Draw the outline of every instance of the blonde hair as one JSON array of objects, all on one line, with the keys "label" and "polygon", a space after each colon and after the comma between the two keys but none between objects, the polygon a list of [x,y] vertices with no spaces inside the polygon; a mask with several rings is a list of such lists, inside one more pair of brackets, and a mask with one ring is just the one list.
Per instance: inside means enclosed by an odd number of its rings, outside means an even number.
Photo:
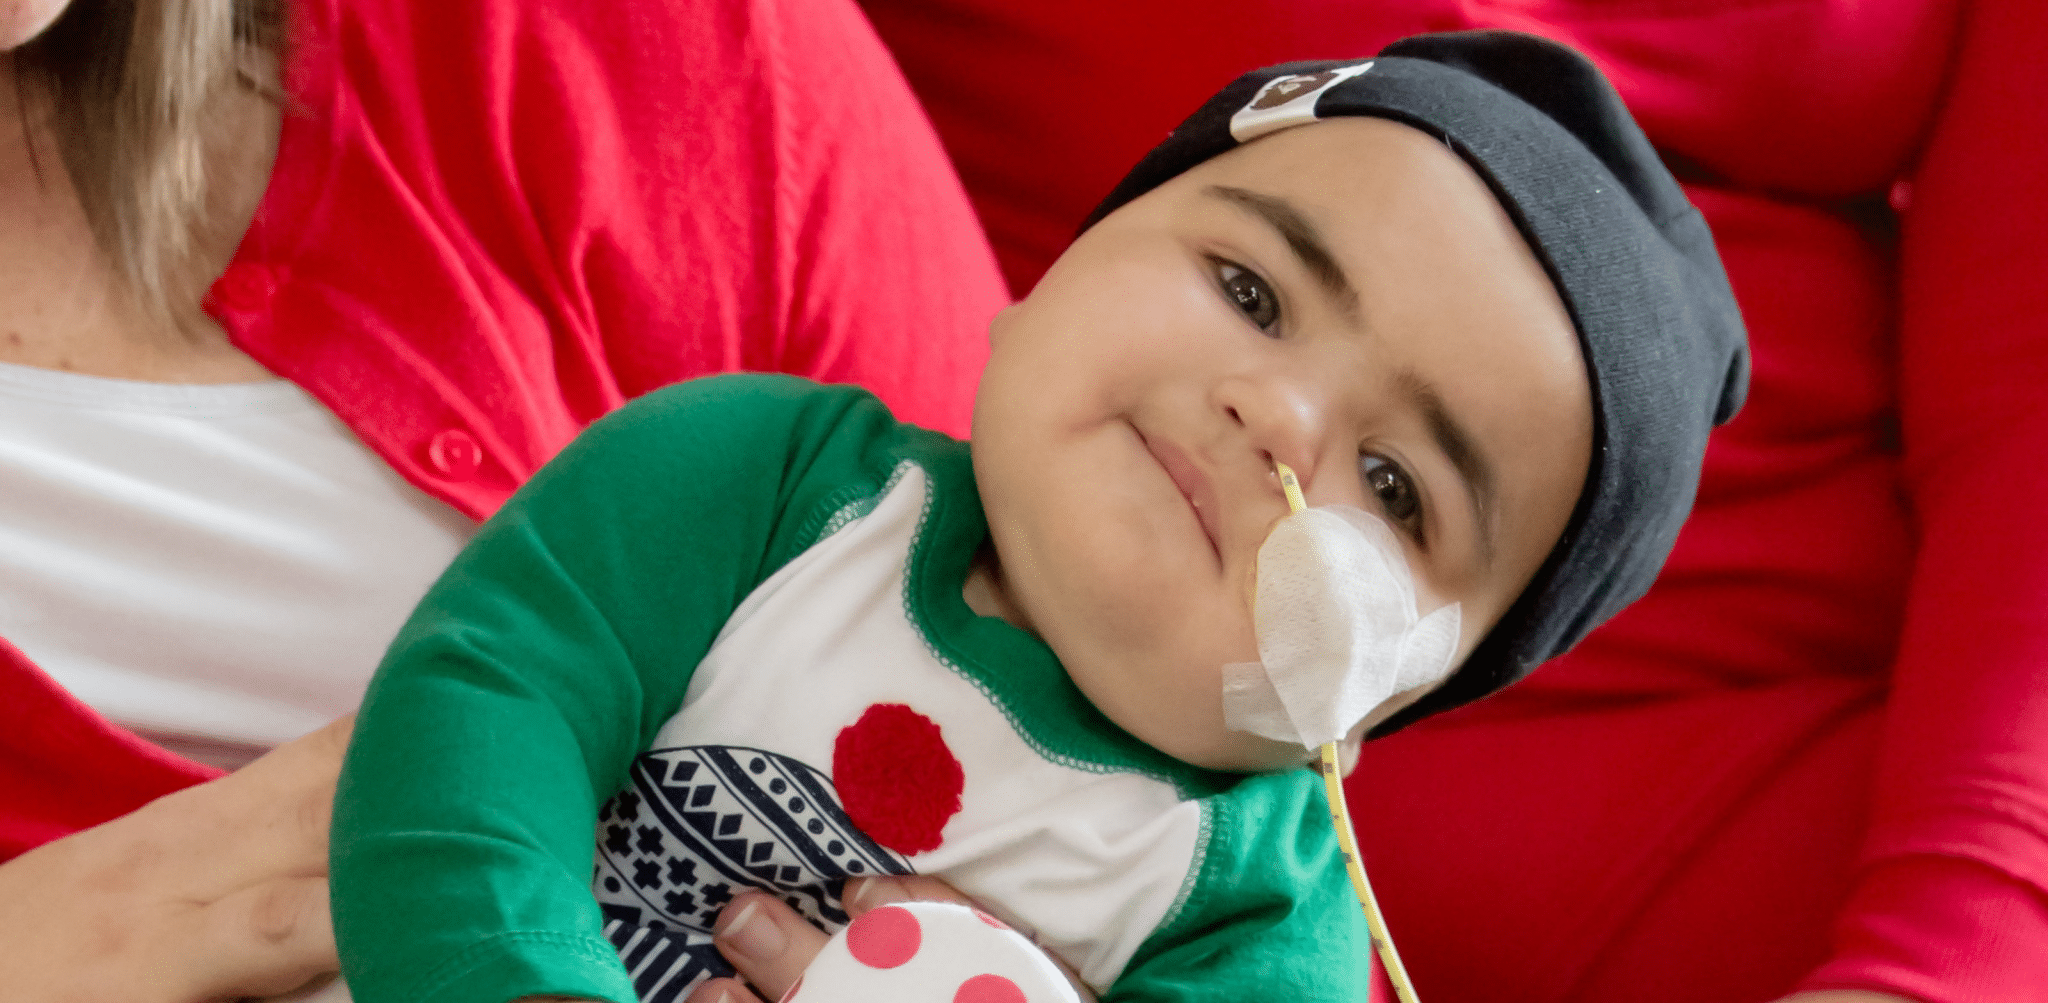
[{"label": "blonde hair", "polygon": [[189,305],[176,302],[208,278],[202,256],[228,237],[218,181],[209,171],[223,146],[239,138],[221,127],[235,98],[253,92],[280,99],[274,68],[282,57],[285,0],[78,0],[36,39],[15,50],[20,100],[48,99],[63,163],[99,245],[142,309],[161,320],[174,322]]}]

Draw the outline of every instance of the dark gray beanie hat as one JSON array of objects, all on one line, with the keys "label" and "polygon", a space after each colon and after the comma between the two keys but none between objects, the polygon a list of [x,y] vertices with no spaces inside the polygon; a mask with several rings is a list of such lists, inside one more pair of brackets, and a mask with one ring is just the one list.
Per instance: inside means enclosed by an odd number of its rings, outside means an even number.
[{"label": "dark gray beanie hat", "polygon": [[1418,36],[1397,42],[1370,60],[1292,63],[1247,73],[1215,96],[1141,160],[1088,219],[1083,228],[1200,162],[1277,129],[1345,114],[1396,120],[1443,140],[1486,182],[1546,269],[1575,324],[1593,389],[1593,458],[1575,510],[1560,540],[1515,603],[1447,682],[1375,730],[1375,737],[1499,690],[1565,650],[1649,589],[1692,506],[1709,431],[1735,414],[1747,390],[1748,362],[1744,328],[1707,228],[1609,84],[1588,61],[1562,44],[1513,32],[1480,31]]}]

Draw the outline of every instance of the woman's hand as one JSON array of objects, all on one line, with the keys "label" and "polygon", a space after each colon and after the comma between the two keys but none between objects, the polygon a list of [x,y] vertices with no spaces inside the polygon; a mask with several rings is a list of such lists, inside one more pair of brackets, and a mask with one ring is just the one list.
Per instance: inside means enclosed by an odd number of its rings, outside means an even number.
[{"label": "woman's hand", "polygon": [[[745,980],[726,978],[710,980],[693,991],[687,1003],[763,1003],[748,983],[772,1000],[782,997],[829,939],[781,901],[759,892],[740,895],[723,909],[715,927],[717,948]],[[845,904],[851,917],[881,906],[904,901],[935,901],[974,905],[974,901],[935,878],[911,876],[864,879],[847,883]],[[1083,999],[1093,1001],[1096,996],[1062,960],[1054,959]]]},{"label": "woman's hand", "polygon": [[337,970],[326,883],[328,828],[335,782],[354,718],[348,716],[271,752],[234,774],[165,796],[130,814],[38,848],[0,866],[1,1002],[190,1003],[221,998],[280,995]]}]

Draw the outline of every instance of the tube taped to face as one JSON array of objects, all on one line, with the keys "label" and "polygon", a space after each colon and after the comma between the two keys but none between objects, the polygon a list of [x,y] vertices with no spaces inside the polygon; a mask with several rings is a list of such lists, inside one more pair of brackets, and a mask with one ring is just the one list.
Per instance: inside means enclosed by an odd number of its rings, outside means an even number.
[{"label": "tube taped to face", "polygon": [[1228,728],[1313,749],[1344,737],[1391,695],[1445,679],[1459,639],[1460,609],[1456,602],[1420,616],[1412,577],[1396,535],[1380,520],[1355,507],[1329,506],[1296,511],[1279,523],[1259,550],[1254,618],[1260,662],[1224,665],[1223,708]]}]

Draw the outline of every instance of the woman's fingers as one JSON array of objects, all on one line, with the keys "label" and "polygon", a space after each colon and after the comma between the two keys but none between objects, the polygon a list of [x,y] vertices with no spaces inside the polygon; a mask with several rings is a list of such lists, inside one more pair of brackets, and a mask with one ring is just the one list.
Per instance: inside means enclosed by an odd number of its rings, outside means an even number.
[{"label": "woman's fingers", "polygon": [[194,892],[209,897],[283,876],[325,876],[327,849],[336,781],[354,717],[345,716],[316,731],[278,747],[231,775],[162,800],[161,805],[187,796],[204,803],[178,806],[195,816],[166,828],[186,835],[191,851],[208,862],[190,872],[205,884]]},{"label": "woman's fingers", "polygon": [[211,902],[240,889],[286,877],[320,877],[326,874],[328,833],[335,782],[353,718],[346,717],[277,748],[230,775],[169,794],[125,816],[78,835],[92,845],[97,868],[119,873],[121,885],[136,893]]},{"label": "woman's fingers", "polygon": [[0,970],[9,973],[0,989],[0,1002],[64,999],[118,999],[130,1003],[184,1003],[288,992],[337,967],[324,878],[287,878],[255,884],[213,901],[188,900],[174,890],[179,883],[102,865],[97,848],[89,840],[82,846],[51,844],[0,867]]},{"label": "woman's fingers", "polygon": [[190,925],[191,941],[180,953],[194,960],[190,996],[194,999],[276,996],[300,988],[313,979],[338,969],[329,904],[328,881],[323,877],[281,879],[250,886],[204,906]]},{"label": "woman's fingers", "polygon": [[[281,746],[233,774],[187,793],[207,795],[179,808],[193,817],[171,825],[187,839],[181,855],[205,862],[191,871],[206,874],[205,886],[190,889],[202,912],[181,928],[188,942],[173,949],[170,956],[191,959],[186,966],[194,999],[272,996],[287,993],[338,967],[326,878],[328,838],[335,784],[354,720],[352,714]],[[222,841],[210,847],[191,841],[202,833],[226,828]]]},{"label": "woman's fingers", "polygon": [[741,895],[724,908],[715,926],[715,942],[720,952],[761,995],[772,1000],[783,996],[829,938],[780,900],[759,892]]},{"label": "woman's fingers", "polygon": [[249,792],[250,796],[297,794],[323,786],[330,795],[353,729],[354,715],[345,715],[314,731],[277,747],[231,775]]},{"label": "woman's fingers", "polygon": [[177,1003],[288,992],[335,966],[326,884],[327,821],[335,777],[351,723],[345,719],[274,751],[238,773],[166,796],[124,817],[45,845],[0,866],[0,972],[0,1000],[119,999],[127,1003]]}]

